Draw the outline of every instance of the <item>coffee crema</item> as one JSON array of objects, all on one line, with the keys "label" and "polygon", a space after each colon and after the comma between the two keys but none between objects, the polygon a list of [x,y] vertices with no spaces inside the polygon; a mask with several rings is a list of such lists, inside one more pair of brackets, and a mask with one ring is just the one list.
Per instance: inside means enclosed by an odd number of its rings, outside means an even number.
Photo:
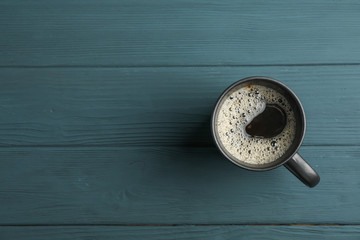
[{"label": "coffee crema", "polygon": [[252,164],[264,164],[272,162],[282,156],[291,145],[295,137],[296,123],[294,113],[288,100],[274,89],[259,85],[251,85],[240,88],[235,88],[225,96],[219,109],[215,127],[222,145],[237,161]]}]

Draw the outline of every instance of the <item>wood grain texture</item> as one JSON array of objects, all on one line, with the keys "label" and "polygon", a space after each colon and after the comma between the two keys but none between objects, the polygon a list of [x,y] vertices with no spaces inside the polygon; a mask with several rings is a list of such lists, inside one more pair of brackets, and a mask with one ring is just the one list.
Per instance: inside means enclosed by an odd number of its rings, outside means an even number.
[{"label": "wood grain texture", "polygon": [[308,131],[303,145],[360,145],[360,108],[359,104],[360,98],[360,66],[317,66],[293,67],[260,67],[174,68],[104,68],[97,69],[89,68],[9,69],[0,69],[0,109],[2,113],[0,120],[0,146],[62,146],[87,145],[110,146],[163,146],[175,145],[208,146],[212,145],[210,133],[210,118],[215,102],[224,89],[236,80],[253,75],[263,75],[273,77],[282,81],[295,91],[303,103],[308,121]]},{"label": "wood grain texture", "polygon": [[[3,0],[0,4],[0,239],[249,239],[360,239],[360,187],[358,158],[360,151],[360,80],[360,3],[354,0],[338,1],[251,1],[179,0],[175,1],[115,0],[13,1]],[[307,188],[284,168],[262,173],[249,172],[236,167],[222,157],[211,142],[209,122],[214,103],[223,90],[234,81],[252,75],[270,76],[280,80],[292,88],[302,101],[308,118],[308,131],[300,153],[320,174],[321,182],[315,189]],[[291,223],[336,224],[355,224],[346,226],[270,225]],[[261,223],[267,226],[245,225]]]},{"label": "wood grain texture", "polygon": [[359,63],[360,21],[360,4],[357,0],[335,1],[279,1],[253,0],[241,1],[233,0],[223,1],[209,0],[205,1],[181,0],[169,2],[164,0],[149,1],[143,0],[106,0],[101,2],[94,0],[18,1],[6,0],[0,2],[0,65],[12,66],[85,65],[97,66],[110,65],[132,66],[147,65],[153,66],[186,65],[290,64],[329,63]]},{"label": "wood grain texture", "polygon": [[95,239],[120,239],[124,240],[153,239],[159,240],[168,239],[174,239],[179,240],[183,239],[202,240],[200,239],[209,240],[213,239],[240,240],[258,239],[275,240],[289,239],[298,240],[337,240],[341,239],[352,240],[358,240],[360,235],[360,226],[181,226],[171,227],[133,226],[101,226],[96,227],[66,226],[67,227],[60,226],[56,227],[0,227],[0,235],[3,239],[34,240],[32,239],[40,240],[51,239],[56,240],[60,239],[65,240],[69,239],[73,240],[80,239],[84,240]]},{"label": "wood grain texture", "polygon": [[237,167],[225,159],[215,148],[167,147],[157,147],[101,148],[97,147],[77,148],[2,148],[0,152],[1,165],[0,172],[0,224],[238,224],[261,223],[265,224],[282,223],[360,223],[360,180],[358,176],[360,169],[358,158],[360,151],[358,146],[349,147],[343,146],[334,147],[304,146],[299,153],[318,171],[321,177],[321,182],[316,188],[310,189],[305,186],[283,167],[267,172],[250,172]]}]

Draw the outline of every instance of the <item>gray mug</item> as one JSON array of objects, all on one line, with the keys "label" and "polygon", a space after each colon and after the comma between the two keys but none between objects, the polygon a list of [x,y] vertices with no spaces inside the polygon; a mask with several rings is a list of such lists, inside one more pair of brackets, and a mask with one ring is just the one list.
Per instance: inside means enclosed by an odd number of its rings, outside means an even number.
[{"label": "gray mug", "polygon": [[[216,145],[223,155],[234,164],[247,170],[260,171],[264,171],[273,169],[283,165],[307,186],[312,187],[316,186],[320,182],[320,178],[316,171],[297,153],[304,139],[306,128],[306,120],[303,107],[298,98],[286,85],[276,80],[266,77],[261,77],[257,76],[255,77],[251,77],[245,78],[234,83],[226,89],[218,99],[213,112],[211,123],[212,135]],[[222,145],[219,139],[218,133],[216,129],[216,122],[220,108],[227,95],[236,87],[248,86],[249,85],[261,85],[265,87],[271,88],[283,95],[289,102],[294,112],[296,124],[296,131],[294,140],[290,146],[281,157],[269,163],[263,164],[252,164],[240,161],[230,154]]]}]

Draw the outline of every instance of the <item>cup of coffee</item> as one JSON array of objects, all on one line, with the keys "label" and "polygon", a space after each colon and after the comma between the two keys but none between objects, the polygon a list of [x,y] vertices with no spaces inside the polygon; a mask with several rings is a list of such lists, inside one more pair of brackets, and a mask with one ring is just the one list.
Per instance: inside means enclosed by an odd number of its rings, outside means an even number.
[{"label": "cup of coffee", "polygon": [[214,109],[211,123],[212,135],[217,146],[223,155],[229,160],[238,166],[248,170],[259,171],[264,171],[273,169],[283,165],[307,186],[312,187],[316,186],[320,182],[320,177],[316,172],[298,153],[304,137],[306,128],[306,120],[304,111],[302,105],[294,92],[281,82],[267,77],[249,77],[236,82],[227,88],[219,98]]}]

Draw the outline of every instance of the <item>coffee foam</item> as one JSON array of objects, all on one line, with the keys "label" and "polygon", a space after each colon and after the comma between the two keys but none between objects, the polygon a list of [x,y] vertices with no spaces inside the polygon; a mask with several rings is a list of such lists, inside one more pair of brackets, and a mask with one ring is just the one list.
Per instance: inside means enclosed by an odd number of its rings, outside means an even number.
[{"label": "coffee foam", "polygon": [[[294,113],[289,103],[285,97],[273,89],[258,85],[253,85],[235,89],[227,94],[219,110],[215,127],[222,145],[238,161],[253,164],[264,164],[272,162],[282,156],[291,145],[295,137],[296,123]],[[265,138],[251,137],[246,133],[245,128],[254,118],[264,111],[266,104],[277,104],[285,111],[287,118],[286,126],[280,134],[271,138]]]}]

